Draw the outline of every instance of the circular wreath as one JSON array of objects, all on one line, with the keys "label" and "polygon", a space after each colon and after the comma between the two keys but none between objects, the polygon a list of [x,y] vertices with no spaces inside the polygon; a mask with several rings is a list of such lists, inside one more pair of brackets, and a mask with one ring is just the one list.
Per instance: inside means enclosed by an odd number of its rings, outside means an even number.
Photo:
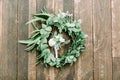
[{"label": "circular wreath", "polygon": [[[80,55],[82,51],[83,52],[85,48],[85,39],[86,35],[85,34],[81,29],[81,21],[79,20],[74,20],[73,22],[72,15],[67,12],[65,13],[61,12],[57,14],[52,14],[48,13],[44,8],[43,10],[42,8],[41,13],[35,14],[33,14],[33,19],[28,22],[27,23],[27,24],[31,23],[33,26],[35,30],[32,33],[34,34],[27,40],[21,40],[18,42],[25,44],[27,44],[27,48],[24,50],[29,51],[36,51],[40,54],[37,55],[38,64],[39,63],[45,64],[45,66],[53,66],[59,68],[67,64],[73,64]],[[68,50],[68,51],[63,54],[62,56],[58,56],[58,50],[64,45],[69,44],[67,43],[71,43],[71,45]],[[65,40],[63,35],[62,32],[63,32],[67,33],[70,38],[70,40]],[[50,50],[50,47],[54,49],[55,53],[56,54],[52,54]],[[55,28],[57,29],[55,32]],[[35,21],[36,23],[36,24],[34,23]],[[42,27],[37,27],[40,26]]]}]

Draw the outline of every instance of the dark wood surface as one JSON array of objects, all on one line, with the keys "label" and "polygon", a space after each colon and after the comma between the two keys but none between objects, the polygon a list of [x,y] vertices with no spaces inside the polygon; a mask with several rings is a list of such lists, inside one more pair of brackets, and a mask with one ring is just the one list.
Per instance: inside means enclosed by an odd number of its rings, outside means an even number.
[{"label": "dark wood surface", "polygon": [[[2,21],[1,25],[2,37],[1,36],[2,40],[1,40],[2,42],[1,44],[2,46],[0,50],[0,79],[3,80],[16,80],[17,78],[17,72],[18,74],[17,67],[18,66],[17,63],[18,65],[17,60],[17,0],[9,1],[11,0],[2,0],[2,16],[0,16],[0,18],[3,18],[1,19],[0,20],[1,21]],[[1,3],[1,0],[0,1]]]},{"label": "dark wood surface", "polygon": [[[17,21],[18,31],[18,40],[21,40],[29,38],[28,37],[28,25],[24,25],[29,19],[29,14],[28,16],[29,12],[29,5],[28,0],[23,1],[25,0],[19,0],[18,3],[19,3],[18,6],[18,12],[17,17],[18,17]],[[27,48],[23,45],[18,43],[18,58],[17,56],[18,60],[18,73],[17,77],[18,75],[18,80],[27,80],[28,79],[27,75],[28,77],[28,55],[26,51],[23,49]],[[25,66],[27,67],[24,67]]]},{"label": "dark wood surface", "polygon": [[[120,0],[0,0],[0,80],[120,80],[120,26]],[[88,36],[86,40],[86,49],[84,53],[79,57],[76,63],[72,66],[67,66],[63,69],[60,70],[55,68],[49,67],[51,68],[46,68],[42,65],[38,65],[38,66],[35,65],[36,59],[37,58],[35,58],[38,53],[35,52],[34,54],[28,53],[24,51],[25,45],[19,44],[17,40],[26,39],[31,35],[30,32],[34,29],[29,25],[25,25],[25,23],[30,19],[32,19],[32,14],[40,12],[40,10],[44,7],[42,6],[46,6],[48,11],[51,13],[57,13],[60,11],[64,11],[64,12],[68,11],[73,14],[73,18],[76,19],[81,19],[82,23],[82,29]],[[62,48],[60,52],[61,52],[61,56],[62,55],[64,51],[69,48]]]},{"label": "dark wood surface", "polygon": [[[37,72],[36,74],[37,71],[36,70],[36,52],[32,53],[33,52],[29,52],[28,57],[28,80],[36,80],[37,79],[36,76]],[[32,18],[32,14],[36,13],[36,0],[28,0],[29,6],[29,10],[28,8],[29,12],[28,16],[29,14],[29,20],[33,19]],[[28,27],[28,36],[30,37],[31,36],[31,32],[34,30],[31,24],[29,24]]]}]

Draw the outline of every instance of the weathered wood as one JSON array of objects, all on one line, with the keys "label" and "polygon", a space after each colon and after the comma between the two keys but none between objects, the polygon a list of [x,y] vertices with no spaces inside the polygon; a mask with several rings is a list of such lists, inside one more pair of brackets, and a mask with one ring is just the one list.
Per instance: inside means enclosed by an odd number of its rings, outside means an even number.
[{"label": "weathered wood", "polygon": [[[0,0],[0,80],[119,80],[120,78],[120,46],[119,48],[120,42],[120,36],[119,38],[120,30],[120,0]],[[25,24],[28,20],[32,19],[32,14],[40,12],[40,10],[46,5],[48,12],[53,13],[57,13],[60,11],[74,13],[73,15],[74,19],[79,19],[79,17],[82,21],[82,26],[81,26],[83,30],[88,36],[86,40],[86,48],[85,52],[81,55],[75,64],[76,65],[70,66],[68,65],[60,70],[52,67],[48,68],[40,64],[36,66],[35,64],[36,62],[36,53],[30,54],[23,50],[26,48],[25,45],[19,44],[18,41],[19,40],[27,39],[31,34],[30,34],[33,29],[31,25],[25,25]],[[60,55],[62,55],[68,48],[68,47],[64,46],[60,51]],[[66,35],[65,38],[69,38]],[[54,53],[53,50],[52,53]]]},{"label": "weathered wood", "polygon": [[118,57],[114,57],[113,60],[113,80],[120,80],[120,58]]},{"label": "weathered wood", "polygon": [[75,68],[76,72],[75,70],[76,79],[74,80],[93,80],[93,46],[92,39],[93,41],[92,34],[92,0],[74,0],[74,19],[81,19],[82,23],[81,22],[81,27],[86,34],[87,35],[88,35],[87,39],[86,40],[86,48],[84,53],[82,54],[81,55],[76,63]]},{"label": "weathered wood", "polygon": [[37,13],[41,13],[40,12],[43,7],[46,7],[47,1],[48,0],[37,0],[36,7],[37,5],[36,9],[37,7]]},{"label": "weathered wood", "polygon": [[[46,80],[55,80],[55,69],[52,67],[50,67],[46,69],[46,73],[48,73],[46,76]],[[53,13],[54,13],[54,0],[47,0],[46,5],[47,11]],[[52,52],[53,54],[53,51]]]},{"label": "weathered wood", "polygon": [[120,22],[119,24],[120,20],[120,0],[112,0],[112,50],[113,64],[113,80],[119,80],[120,78],[120,36],[119,38],[120,34]]},{"label": "weathered wood", "polygon": [[[41,80],[39,79],[44,80],[54,80],[54,68],[50,67],[49,68],[45,68],[45,66],[40,64],[37,66],[37,80]],[[54,0],[37,0],[37,12],[41,12],[39,11],[44,7],[46,7],[48,12],[54,12]],[[40,5],[39,6],[39,4],[40,4]]]},{"label": "weathered wood", "polygon": [[[37,65],[37,72],[36,70],[37,73],[36,78],[37,76],[37,80],[46,80],[46,75],[49,73],[47,72],[49,71],[45,70],[45,66],[41,64]],[[37,0],[36,7],[37,5],[36,10],[36,12],[39,13],[40,13],[40,12],[43,7],[46,7],[46,0]],[[39,25],[39,27],[40,27],[40,26]]]},{"label": "weathered wood", "polygon": [[120,36],[119,38],[120,34],[120,0],[112,0],[112,40],[113,38],[112,43],[113,52],[111,53],[113,53],[113,57],[120,57]]},{"label": "weathered wood", "polygon": [[[74,66],[66,65],[68,66],[66,66],[60,70],[59,69],[55,69],[55,80],[74,80],[75,76],[74,77],[75,74],[74,73],[75,69],[74,71]],[[74,9],[73,4],[73,0],[55,0],[55,7],[54,5],[55,9],[55,13],[58,13],[60,11],[64,11],[64,12],[68,11],[73,14],[73,7]],[[67,49],[68,51],[68,45],[67,47],[63,47],[60,52],[60,54],[63,54]],[[67,39],[68,39],[68,36],[63,36]],[[69,3],[69,4],[68,5],[68,3]],[[65,33],[64,32],[64,34],[65,34]]]},{"label": "weathered wood", "polygon": [[[17,22],[16,24],[17,18],[17,0],[9,1],[11,0],[2,0],[2,2],[1,4],[3,5],[0,5],[2,8],[2,17],[1,17],[0,18],[2,18],[2,44],[1,43],[0,45],[2,45],[2,51],[1,49],[0,51],[0,57],[1,55],[0,63],[1,67],[0,65],[0,80],[16,80],[17,78]],[[0,1],[1,2],[1,0]],[[0,15],[1,16],[1,14]]]},{"label": "weathered wood", "polygon": [[112,60],[111,56],[112,58],[111,54],[112,56],[111,50],[112,46],[111,45],[111,26],[112,28],[111,24],[112,26],[111,21],[111,1],[109,0],[93,0],[93,29],[94,45],[94,80],[112,80]]},{"label": "weathered wood", "polygon": [[[59,11],[63,11],[63,0],[55,0],[54,3],[54,10],[55,14],[59,13]],[[61,73],[59,69],[55,69],[55,80],[57,80],[61,79],[61,75],[63,76],[64,75],[60,74]],[[61,48],[58,53],[60,54],[58,55],[63,54],[63,50],[65,49]]]},{"label": "weathered wood", "polygon": [[54,0],[47,0],[46,3],[46,7],[48,12],[53,13],[54,13]]},{"label": "weathered wood", "polygon": [[54,3],[54,10],[56,14],[60,12],[58,11],[63,11],[63,0],[55,0]]},{"label": "weathered wood", "polygon": [[[3,56],[2,51],[2,0],[0,0],[0,63],[2,63],[3,59],[2,54]],[[0,65],[0,79],[2,80],[2,75],[3,77],[2,72],[3,65]]]},{"label": "weathered wood", "polygon": [[[26,1],[22,0],[18,0],[18,21],[17,19],[18,27],[18,40],[23,40],[28,38],[28,25],[26,25],[24,24],[28,21],[29,15],[29,0],[24,0]],[[28,54],[24,49],[27,47],[25,45],[21,44],[18,43],[18,78],[16,79],[21,80],[28,80]]]},{"label": "weathered wood", "polygon": [[[36,80],[36,52],[32,53],[33,52],[29,52],[28,57],[28,80]],[[36,12],[36,1],[34,0],[29,0],[29,20],[33,18],[32,15],[33,14],[37,13]],[[31,36],[31,32],[34,30],[31,24],[29,24],[29,30],[28,28],[29,32],[29,38]]]},{"label": "weathered wood", "polygon": [[63,10],[64,12],[68,11],[73,14],[74,8],[74,0],[63,0],[63,8],[64,6]]},{"label": "weathered wood", "polygon": [[[64,68],[58,72],[58,74],[56,78],[58,80],[74,80],[75,76],[75,72],[74,65],[70,66],[71,65],[66,65],[68,66],[64,66],[66,67]],[[67,10],[70,14],[74,14],[73,9],[74,11],[74,0],[63,0],[63,12],[67,12]],[[64,51],[63,52],[67,50],[68,50],[68,46],[65,48],[64,46]],[[66,38],[68,38],[67,35]],[[69,47],[70,47],[70,46],[69,45]]]}]

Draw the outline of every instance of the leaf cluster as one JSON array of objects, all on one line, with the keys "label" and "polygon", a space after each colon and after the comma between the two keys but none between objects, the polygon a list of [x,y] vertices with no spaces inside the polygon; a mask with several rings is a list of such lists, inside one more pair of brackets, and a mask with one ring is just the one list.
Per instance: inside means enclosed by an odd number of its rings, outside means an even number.
[{"label": "leaf cluster", "polygon": [[[71,14],[67,13],[63,13],[53,14],[48,13],[44,8],[43,10],[42,8],[41,13],[35,14],[33,14],[33,19],[26,23],[28,24],[32,24],[35,30],[32,32],[33,34],[29,39],[25,40],[20,40],[19,42],[23,44],[26,44],[27,46],[26,51],[36,51],[40,54],[37,55],[37,58],[38,62],[36,63],[41,63],[46,65],[47,66],[53,66],[59,68],[67,64],[73,64],[84,50],[85,48],[85,34],[81,29],[81,24],[80,20],[74,21],[73,20]],[[52,31],[54,27],[58,29],[58,33],[61,34],[62,32],[63,31],[67,33],[71,38],[72,45],[71,46],[68,51],[58,58],[55,58],[53,54],[50,51],[48,43],[48,39],[52,33]],[[41,27],[37,27],[39,26],[35,24],[37,22],[38,25],[39,23]]]}]

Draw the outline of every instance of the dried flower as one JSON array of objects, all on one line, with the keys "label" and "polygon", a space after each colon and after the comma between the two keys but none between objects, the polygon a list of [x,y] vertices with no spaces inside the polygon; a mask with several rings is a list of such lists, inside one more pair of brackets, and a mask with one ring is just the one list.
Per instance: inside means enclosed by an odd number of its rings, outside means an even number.
[{"label": "dried flower", "polygon": [[52,47],[55,46],[56,43],[53,38],[51,38],[48,43],[50,44],[48,45]]}]

